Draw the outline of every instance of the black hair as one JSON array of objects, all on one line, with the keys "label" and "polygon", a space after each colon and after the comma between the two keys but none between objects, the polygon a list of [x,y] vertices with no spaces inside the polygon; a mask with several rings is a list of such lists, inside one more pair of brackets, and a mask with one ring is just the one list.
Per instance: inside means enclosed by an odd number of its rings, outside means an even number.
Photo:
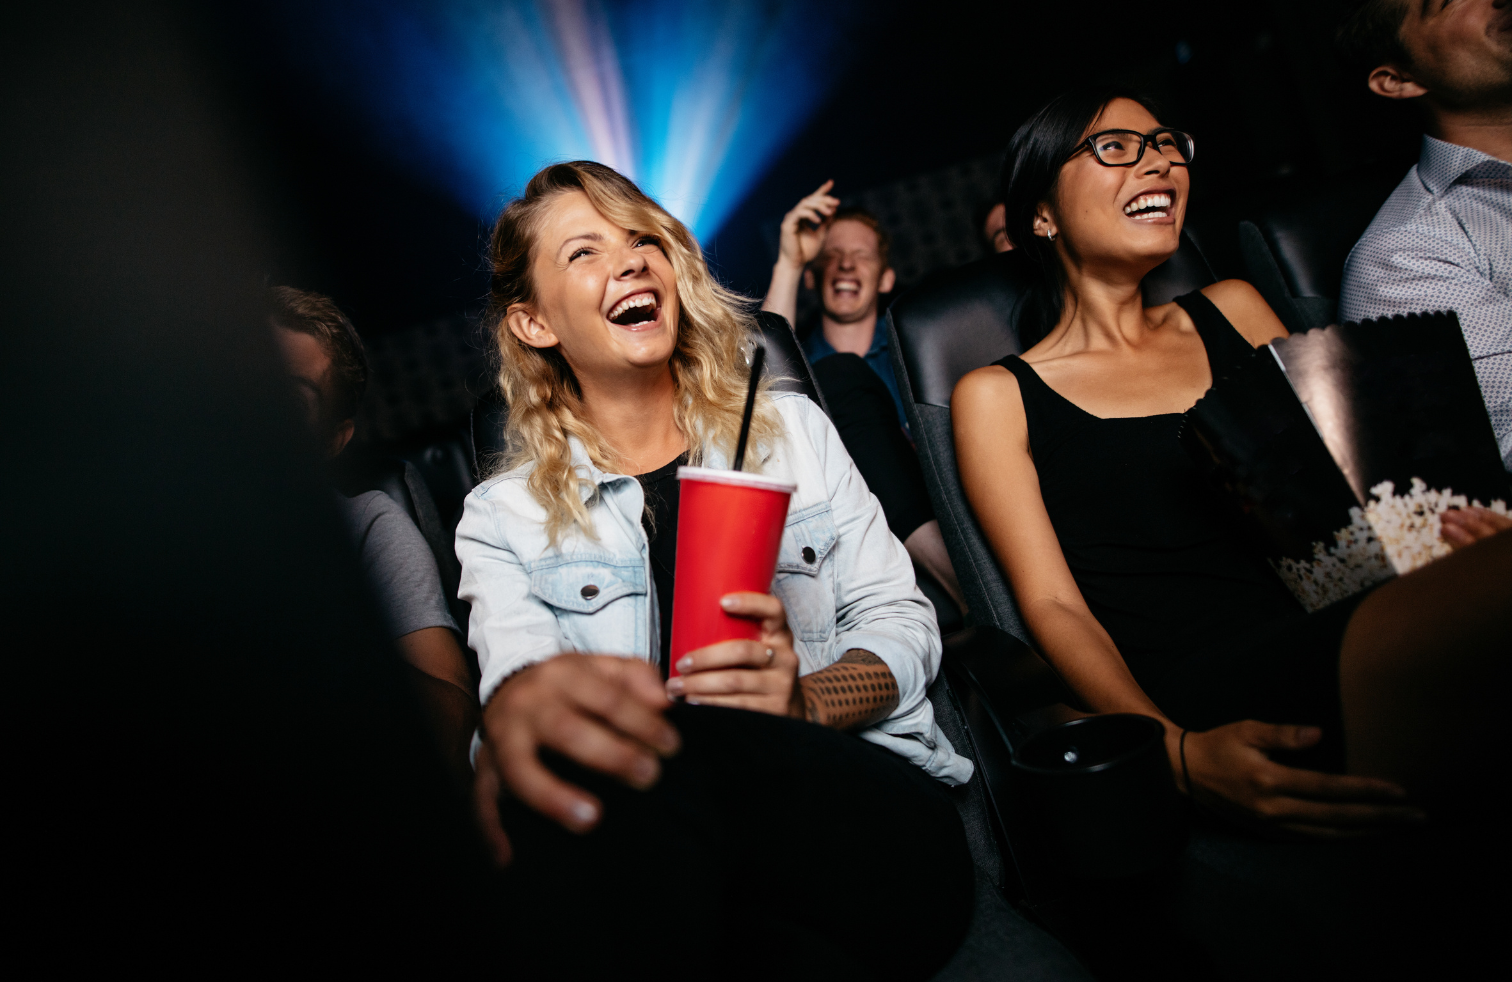
[{"label": "black hair", "polygon": [[1015,249],[1024,254],[1035,281],[1030,303],[1019,323],[1020,340],[1025,349],[1045,336],[1059,320],[1063,312],[1065,275],[1054,246],[1047,238],[1033,234],[1033,220],[1040,203],[1054,200],[1061,170],[1087,132],[1109,103],[1119,98],[1132,99],[1158,118],[1156,106],[1149,98],[1118,84],[1101,84],[1079,87],[1056,97],[1025,121],[1012,136],[1001,174],[1001,194],[1005,207],[1006,232]]},{"label": "black hair", "polygon": [[1335,34],[1337,52],[1349,70],[1364,76],[1383,64],[1393,64],[1403,69],[1411,69],[1411,58],[1401,38],[1401,29],[1407,12],[1408,0],[1356,0],[1338,24]]}]

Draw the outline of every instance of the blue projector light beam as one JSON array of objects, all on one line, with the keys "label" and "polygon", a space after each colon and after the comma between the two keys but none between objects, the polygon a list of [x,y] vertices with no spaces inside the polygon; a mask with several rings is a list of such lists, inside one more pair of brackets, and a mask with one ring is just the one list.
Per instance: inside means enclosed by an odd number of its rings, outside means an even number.
[{"label": "blue projector light beam", "polygon": [[277,11],[291,59],[341,110],[355,113],[374,147],[443,189],[486,220],[542,166],[555,160],[596,159],[631,177],[706,240],[713,235],[813,111],[845,64],[841,27],[858,13],[854,3],[663,0],[521,0],[360,3],[331,0],[316,4],[280,4]]}]

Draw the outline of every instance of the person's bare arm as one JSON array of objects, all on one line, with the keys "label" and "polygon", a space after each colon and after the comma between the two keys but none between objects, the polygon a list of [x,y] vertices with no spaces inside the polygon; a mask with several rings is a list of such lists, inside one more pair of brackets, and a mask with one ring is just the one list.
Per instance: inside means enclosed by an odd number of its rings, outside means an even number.
[{"label": "person's bare arm", "polygon": [[415,631],[400,637],[397,643],[404,658],[417,669],[432,677],[455,686],[465,692],[472,692],[475,687],[462,650],[454,632],[445,627],[432,627]]},{"label": "person's bare arm", "polygon": [[829,220],[839,205],[839,199],[828,194],[835,183],[831,179],[802,200],[784,216],[780,228],[779,255],[762,309],[783,315],[791,325],[795,325],[798,293],[805,267],[818,255]]},{"label": "person's bare arm", "polygon": [[1134,712],[1165,719],[1156,706],[1140,689],[1109,636],[1087,606],[1070,571],[1041,498],[1037,474],[1029,454],[1027,426],[1015,376],[999,366],[970,372],[958,385],[951,402],[958,464],[964,489],[985,534],[1010,581],[1026,623],[1058,671],[1089,707],[1098,712]]},{"label": "person's bare arm", "polygon": [[453,632],[446,627],[432,627],[415,631],[400,637],[397,644],[404,659],[414,669],[422,700],[448,761],[463,774],[469,771],[468,754],[478,719],[476,690],[460,646]]},{"label": "person's bare arm", "polygon": [[1219,310],[1252,346],[1257,347],[1289,336],[1289,333],[1278,317],[1255,288],[1243,280],[1231,279],[1220,281],[1203,288],[1202,292]]},{"label": "person's bare arm", "polygon": [[945,544],[938,520],[932,519],[913,531],[903,543],[911,559],[931,575],[945,590],[963,612],[968,609]]},{"label": "person's bare arm", "polygon": [[[1184,783],[1181,762],[1181,728],[1168,719],[1141,689],[1107,633],[1089,609],[1072,576],[1043,502],[1028,442],[1027,425],[1016,377],[995,366],[974,371],[960,381],[951,400],[958,465],[966,495],[1017,597],[1024,620],[1046,657],[1083,701],[1096,712],[1129,712],[1152,716],[1166,726],[1168,754],[1179,785]],[[1331,775],[1285,767],[1270,760],[1266,751],[1307,747],[1320,739],[1317,729],[1243,721],[1186,736],[1186,763],[1195,787],[1182,789],[1245,817],[1297,831],[1336,835],[1341,828],[1421,819],[1420,811],[1401,804],[1402,790],[1389,782],[1369,778]]]},{"label": "person's bare arm", "polygon": [[870,651],[851,649],[834,664],[798,679],[804,718],[821,725],[845,731],[863,729],[887,718],[898,707],[899,693],[895,678],[884,661]]}]

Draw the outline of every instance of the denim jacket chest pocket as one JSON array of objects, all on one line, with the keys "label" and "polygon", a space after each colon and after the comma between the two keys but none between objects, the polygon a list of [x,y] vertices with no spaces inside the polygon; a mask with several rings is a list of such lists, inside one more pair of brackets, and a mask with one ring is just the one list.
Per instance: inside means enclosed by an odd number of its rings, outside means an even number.
[{"label": "denim jacket chest pocket", "polygon": [[645,655],[648,651],[648,593],[643,560],[638,556],[618,556],[600,553],[547,556],[527,566],[532,593],[552,608],[566,640],[579,652]]},{"label": "denim jacket chest pocket", "polygon": [[775,586],[786,609],[789,625],[795,636],[807,642],[827,642],[835,628],[835,564],[827,561],[838,539],[830,503],[825,500],[788,516],[779,550]]}]

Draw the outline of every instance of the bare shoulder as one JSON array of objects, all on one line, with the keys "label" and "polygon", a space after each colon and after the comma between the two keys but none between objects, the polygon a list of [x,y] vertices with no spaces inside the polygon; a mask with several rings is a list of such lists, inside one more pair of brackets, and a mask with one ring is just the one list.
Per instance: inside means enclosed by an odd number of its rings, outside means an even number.
[{"label": "bare shoulder", "polygon": [[1000,365],[989,365],[969,372],[959,380],[953,391],[951,406],[951,420],[959,454],[963,446],[978,446],[984,441],[988,444],[1027,447],[1028,434],[1027,420],[1017,376]]},{"label": "bare shoulder", "polygon": [[1244,280],[1228,279],[1204,287],[1201,291],[1251,344],[1257,347],[1288,336],[1288,332],[1277,316],[1256,289]]},{"label": "bare shoulder", "polygon": [[989,365],[970,371],[957,382],[952,395],[952,410],[969,411],[980,409],[1002,409],[1015,407],[1022,413],[1022,400],[1016,375],[999,365]]}]

